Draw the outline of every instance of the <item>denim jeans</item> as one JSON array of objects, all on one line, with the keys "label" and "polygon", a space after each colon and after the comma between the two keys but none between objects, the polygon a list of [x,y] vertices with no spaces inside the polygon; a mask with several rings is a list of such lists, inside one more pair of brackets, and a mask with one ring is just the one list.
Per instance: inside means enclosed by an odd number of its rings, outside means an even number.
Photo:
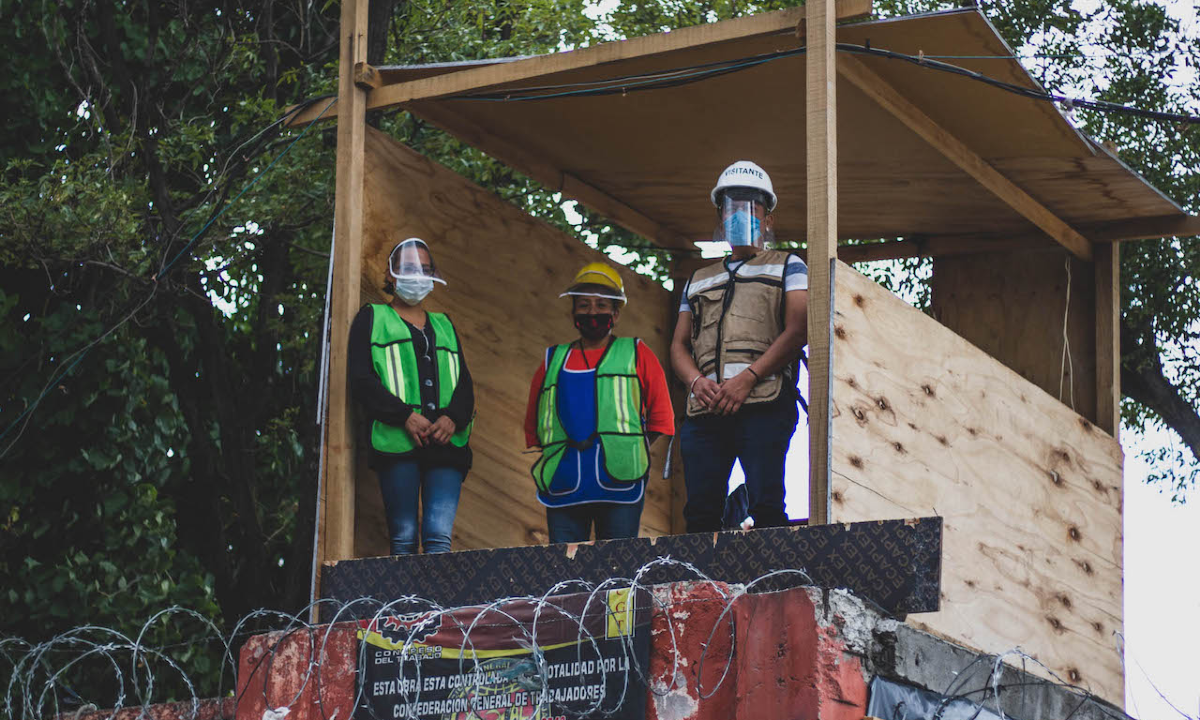
[{"label": "denim jeans", "polygon": [[451,536],[464,473],[458,469],[444,466],[424,467],[417,461],[401,460],[382,467],[377,472],[383,497],[390,538],[390,550],[393,555],[413,555],[417,549],[417,528],[418,498],[420,498],[423,512],[421,523],[421,545],[425,553],[449,552],[451,548]]},{"label": "denim jeans", "polygon": [[590,541],[593,523],[596,531],[596,539],[601,540],[638,537],[645,497],[645,492],[635,504],[592,502],[558,508],[546,508],[549,543],[581,542]]},{"label": "denim jeans", "polygon": [[679,433],[687,493],[684,514],[687,532],[721,531],[729,478],[736,459],[740,461],[745,475],[749,509],[757,528],[788,525],[784,504],[785,492],[784,475],[786,454],[798,420],[795,395],[770,402],[745,406],[731,416],[702,415],[686,419]]}]

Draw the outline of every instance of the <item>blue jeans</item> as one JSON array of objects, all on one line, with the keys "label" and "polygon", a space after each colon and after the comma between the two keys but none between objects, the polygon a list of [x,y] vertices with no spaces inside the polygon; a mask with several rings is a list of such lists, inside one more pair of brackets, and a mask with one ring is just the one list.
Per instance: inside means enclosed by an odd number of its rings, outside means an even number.
[{"label": "blue jeans", "polygon": [[413,555],[417,549],[417,526],[418,498],[420,498],[423,512],[421,523],[421,544],[425,553],[449,552],[451,548],[451,536],[464,473],[452,467],[422,467],[420,463],[412,460],[400,460],[381,468],[377,472],[383,497],[390,538],[390,550],[393,555]]},{"label": "blue jeans", "polygon": [[729,477],[736,460],[740,460],[745,476],[750,514],[757,528],[784,526],[789,522],[784,509],[785,490],[784,475],[786,454],[798,420],[795,396],[785,397],[775,401],[745,406],[731,416],[702,415],[686,419],[679,433],[687,493],[684,514],[687,532],[721,531]]},{"label": "blue jeans", "polygon": [[596,531],[596,539],[601,540],[638,537],[645,496],[644,491],[641,498],[635,503],[592,502],[558,508],[546,508],[549,543],[581,542],[590,541],[593,523]]}]

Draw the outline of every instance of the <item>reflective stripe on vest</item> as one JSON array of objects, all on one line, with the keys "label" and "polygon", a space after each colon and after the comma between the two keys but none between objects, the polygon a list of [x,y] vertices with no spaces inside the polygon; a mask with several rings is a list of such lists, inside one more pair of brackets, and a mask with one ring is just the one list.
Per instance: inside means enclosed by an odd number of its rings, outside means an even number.
[{"label": "reflective stripe on vest", "polygon": [[[649,472],[649,451],[642,421],[642,397],[640,381],[636,371],[637,338],[613,338],[596,367],[595,382],[597,417],[592,440],[600,443],[606,472],[610,480],[620,482],[637,482]],[[539,393],[537,429],[542,455],[534,464],[531,470],[538,489],[544,492],[548,490],[570,441],[558,415],[558,380],[573,345],[558,345],[550,354],[542,387]]]},{"label": "reflective stripe on vest", "polygon": [[[371,356],[374,369],[386,388],[415,412],[422,413],[416,355],[409,327],[389,305],[374,304],[371,340]],[[457,386],[461,368],[460,349],[455,328],[447,316],[441,313],[426,313],[434,332],[437,403],[438,410],[446,408]],[[374,420],[371,435],[372,447],[379,452],[397,454],[409,452],[416,447],[406,429]],[[449,442],[461,448],[467,444],[473,424],[473,419],[467,426],[456,430]]]},{"label": "reflective stripe on vest", "polygon": [[[687,286],[688,301],[693,313],[692,354],[700,372],[720,383],[756,361],[784,330],[784,281],[789,253],[767,249],[740,264],[730,274],[727,261],[696,270]],[[790,371],[786,369],[758,380],[743,404],[748,405],[775,400],[781,393],[785,383],[790,381]],[[709,412],[694,395],[689,395],[686,412],[689,417]]]}]

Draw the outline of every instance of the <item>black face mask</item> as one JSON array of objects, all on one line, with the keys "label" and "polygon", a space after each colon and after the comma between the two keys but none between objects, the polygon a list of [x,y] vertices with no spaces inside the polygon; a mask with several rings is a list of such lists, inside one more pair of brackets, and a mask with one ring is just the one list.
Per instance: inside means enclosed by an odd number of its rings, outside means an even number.
[{"label": "black face mask", "polygon": [[582,337],[590,341],[596,341],[605,337],[611,330],[613,326],[613,314],[574,314],[574,325],[580,332]]}]

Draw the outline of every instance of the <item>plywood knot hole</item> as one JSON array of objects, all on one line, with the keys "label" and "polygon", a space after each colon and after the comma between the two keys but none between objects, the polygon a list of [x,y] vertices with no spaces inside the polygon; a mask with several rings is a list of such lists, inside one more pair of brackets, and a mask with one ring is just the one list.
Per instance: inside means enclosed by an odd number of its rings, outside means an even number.
[{"label": "plywood knot hole", "polygon": [[907,423],[908,427],[913,430],[917,430],[919,429],[917,425],[914,423],[911,422]]},{"label": "plywood knot hole", "polygon": [[839,491],[833,491],[831,494],[832,501],[839,504],[843,502],[843,494]]},{"label": "plywood knot hole", "polygon": [[897,441],[893,443],[893,447],[897,453],[904,454],[906,453],[906,449],[904,448],[903,444]]},{"label": "plywood knot hole", "polygon": [[974,437],[978,435],[978,430],[972,427],[967,427],[966,429],[969,434]]},{"label": "plywood knot hole", "polygon": [[854,304],[860,308],[865,307],[866,301],[863,295],[859,294],[855,294],[853,298]]},{"label": "plywood knot hole", "polygon": [[1053,471],[1049,471],[1048,474],[1052,483],[1056,486],[1060,487],[1063,486],[1063,481],[1057,472]]},{"label": "plywood knot hole", "polygon": [[1064,632],[1064,627],[1060,620],[1053,616],[1047,616],[1046,619],[1047,621],[1056,633],[1060,633]]},{"label": "plywood knot hole", "polygon": [[879,409],[886,412],[890,410],[890,406],[885,397],[881,396],[876,399],[876,403]]},{"label": "plywood knot hole", "polygon": [[965,583],[969,588],[975,588],[977,587],[977,583],[975,581],[971,580],[966,580]]},{"label": "plywood knot hole", "polygon": [[843,325],[837,325],[834,330],[834,334],[838,339],[845,340],[848,335]]},{"label": "plywood knot hole", "polygon": [[949,444],[947,438],[944,436],[938,435],[940,436],[936,436],[936,440],[943,446],[948,446]]},{"label": "plywood knot hole", "polygon": [[1086,432],[1090,432],[1093,428],[1092,423],[1085,418],[1080,418],[1079,423],[1082,429]]},{"label": "plywood knot hole", "polygon": [[936,394],[933,388],[930,384],[926,383],[921,385],[921,389],[927,396],[932,397],[936,397]]},{"label": "plywood knot hole", "polygon": [[1075,668],[1070,668],[1068,671],[1068,677],[1071,682],[1077,684],[1083,679],[1079,671]]},{"label": "plywood knot hole", "polygon": [[1107,491],[1101,482],[1093,479],[1092,484],[1094,489],[1099,492],[1106,493]]},{"label": "plywood knot hole", "polygon": [[1059,594],[1056,598],[1061,605],[1068,610],[1072,608],[1073,604],[1070,598],[1065,594]]},{"label": "plywood knot hole", "polygon": [[1099,634],[1103,635],[1103,626],[1099,621],[1094,621],[1091,625],[1094,630]]},{"label": "plywood knot hole", "polygon": [[1076,564],[1088,575],[1093,575],[1094,571],[1092,567],[1088,561],[1085,560],[1081,561],[1076,561]]},{"label": "plywood knot hole", "polygon": [[864,461],[860,457],[852,455],[848,459],[850,464],[857,469],[862,469],[864,466]]},{"label": "plywood knot hole", "polygon": [[1080,530],[1075,526],[1070,526],[1068,532],[1071,540],[1078,542],[1082,536]]},{"label": "plywood knot hole", "polygon": [[857,388],[857,384],[855,378],[851,377],[846,380],[848,386],[852,388]]},{"label": "plywood knot hole", "polygon": [[1054,450],[1054,456],[1062,461],[1066,463],[1070,463],[1071,457],[1069,453],[1064,450]]},{"label": "plywood knot hole", "polygon": [[865,414],[859,407],[855,406],[851,408],[851,412],[860,423],[864,423],[868,421]]}]

